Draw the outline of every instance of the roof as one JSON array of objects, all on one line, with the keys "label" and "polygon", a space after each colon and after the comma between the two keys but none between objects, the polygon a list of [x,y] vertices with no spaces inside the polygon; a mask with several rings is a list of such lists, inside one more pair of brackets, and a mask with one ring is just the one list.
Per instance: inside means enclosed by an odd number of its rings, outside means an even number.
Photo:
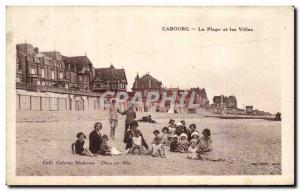
[{"label": "roof", "polygon": [[127,84],[126,74],[124,69],[115,69],[113,65],[112,65],[108,68],[96,68],[95,71],[95,77],[93,81],[93,82],[110,81],[115,80],[119,81],[123,81]]},{"label": "roof", "polygon": [[[160,89],[162,84],[159,80],[156,79],[148,73],[146,74],[140,78],[137,76],[133,85],[133,89],[140,89],[142,86],[142,89]],[[150,81],[151,83],[148,82]]]},{"label": "roof", "polygon": [[46,52],[41,52],[37,54],[41,54],[53,59],[58,60],[62,60],[62,54],[61,56],[60,52],[56,51],[50,51]]},{"label": "roof", "polygon": [[82,70],[83,68],[84,67],[88,65],[92,65],[92,64],[88,58],[87,56],[78,56],[72,57],[62,56],[63,62],[67,64],[76,65],[76,69],[77,71],[75,72],[78,72]]}]

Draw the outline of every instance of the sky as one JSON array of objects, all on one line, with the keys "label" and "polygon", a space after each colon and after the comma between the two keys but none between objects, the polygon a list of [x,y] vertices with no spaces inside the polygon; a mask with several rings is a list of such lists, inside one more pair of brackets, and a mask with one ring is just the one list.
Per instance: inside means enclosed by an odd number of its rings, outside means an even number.
[{"label": "sky", "polygon": [[[27,42],[43,51],[56,50],[67,56],[81,56],[86,54],[95,67],[109,67],[111,63],[117,68],[125,68],[128,82],[128,89],[131,88],[137,73],[141,76],[147,73],[161,81],[165,87],[178,87],[184,89],[195,87],[205,88],[211,104],[214,95],[236,95],[238,102],[238,107],[252,105],[256,108],[274,113],[281,110],[281,66],[284,61],[281,52],[283,43],[281,38],[285,23],[281,16],[274,14],[274,11],[262,10],[258,14],[252,10],[240,8],[233,9],[213,8],[209,9],[201,8],[137,8],[116,8],[84,7],[78,8],[66,7],[62,8],[46,7],[29,7],[25,8],[9,7],[7,14],[7,38],[8,44],[13,44]],[[161,27],[171,27],[173,26],[196,28],[200,27],[229,28],[248,27],[254,30],[251,32],[238,32],[182,31],[163,31]]]}]

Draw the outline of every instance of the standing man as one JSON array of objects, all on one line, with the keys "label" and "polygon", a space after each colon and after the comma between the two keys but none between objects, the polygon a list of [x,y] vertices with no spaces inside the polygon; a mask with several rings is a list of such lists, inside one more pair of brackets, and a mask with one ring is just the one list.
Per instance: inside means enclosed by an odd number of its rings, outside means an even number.
[{"label": "standing man", "polygon": [[116,105],[116,101],[114,98],[112,101],[112,105],[111,105],[109,114],[110,128],[111,126],[110,137],[113,141],[114,140],[115,134],[115,130],[118,124],[118,107]]},{"label": "standing man", "polygon": [[120,114],[125,115],[126,115],[125,124],[125,131],[124,135],[126,132],[126,131],[131,129],[132,127],[132,125],[135,120],[136,116],[136,112],[134,110],[134,106],[133,104],[129,106],[129,109],[128,109],[123,112],[122,113],[119,109],[117,110]]}]

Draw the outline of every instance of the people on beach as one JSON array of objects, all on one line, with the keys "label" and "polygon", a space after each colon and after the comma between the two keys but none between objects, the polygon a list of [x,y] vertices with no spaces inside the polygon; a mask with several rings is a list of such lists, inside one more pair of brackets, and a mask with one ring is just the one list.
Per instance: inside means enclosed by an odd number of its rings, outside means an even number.
[{"label": "people on beach", "polygon": [[[207,128],[202,131],[202,136],[197,132],[195,124],[191,124],[188,130],[185,129],[185,122],[182,121],[176,125],[174,120],[170,120],[170,125],[174,124],[177,127],[170,137],[169,127],[163,127],[162,131],[156,130],[153,131],[154,136],[153,141],[149,149],[141,131],[138,128],[138,122],[134,119],[130,124],[126,130],[124,137],[125,149],[125,154],[140,155],[150,154],[151,156],[165,158],[166,156],[165,150],[168,148],[171,152],[175,152],[188,153],[187,158],[190,159],[206,159],[202,156],[211,151],[212,151],[212,144],[211,131]],[[85,138],[86,138],[83,132],[79,132],[77,135],[77,140],[72,146],[72,150],[74,145],[74,152],[77,154],[89,156],[96,156],[96,154],[107,156],[117,155],[122,153],[108,144],[109,138],[107,135],[101,136],[100,130],[102,129],[102,125],[99,121],[94,124],[94,130],[89,135],[89,149],[84,148]],[[116,114],[116,109],[110,113],[110,119],[117,119],[117,117],[111,117],[112,115]],[[114,139],[114,132],[111,131],[110,137]],[[116,127],[116,122],[114,127],[111,124],[111,130]]]},{"label": "people on beach", "polygon": [[202,159],[202,155],[205,153],[212,151],[212,144],[213,142],[210,136],[211,136],[211,133],[209,129],[204,129],[202,133],[203,136],[200,137],[199,140],[198,148],[197,149],[198,159]]},{"label": "people on beach", "polygon": [[159,157],[163,158],[167,157],[165,155],[165,150],[162,144],[161,143],[161,137],[159,136],[155,136],[154,140],[154,144],[153,142],[150,149],[150,155],[154,157]]},{"label": "people on beach", "polygon": [[174,133],[178,135],[179,136],[183,133],[187,134],[187,130],[186,130],[185,126],[182,125],[182,123],[178,123],[177,125]]},{"label": "people on beach", "polygon": [[[138,123],[137,121],[133,121],[131,125],[131,129],[127,129],[127,131],[125,132],[124,141],[125,145],[126,143],[125,152],[126,153],[131,153],[138,148],[139,149],[143,149],[139,151],[142,151],[141,154],[146,154],[149,150],[149,148],[140,130],[136,129],[138,128]],[[145,153],[144,151],[145,149]],[[140,146],[142,147],[139,147]]]},{"label": "people on beach", "polygon": [[117,149],[113,147],[108,144],[109,139],[107,135],[103,135],[102,138],[102,142],[100,146],[99,154],[106,156],[117,155],[121,154],[121,152],[117,150]]},{"label": "people on beach", "polygon": [[188,140],[189,142],[192,138],[192,133],[193,133],[198,130],[196,130],[196,125],[195,124],[191,124],[189,127],[188,132],[187,130]]},{"label": "people on beach", "polygon": [[101,143],[102,143],[102,139],[100,131],[102,128],[102,124],[100,122],[96,122],[94,125],[94,129],[89,135],[89,149],[93,154],[97,154],[99,152]]},{"label": "people on beach", "polygon": [[155,139],[154,141],[155,137],[160,137],[160,131],[159,130],[155,130],[153,131],[154,137],[152,143],[156,142],[155,141]]},{"label": "people on beach", "polygon": [[[90,157],[96,156],[95,154],[91,153],[91,151],[85,148],[84,147],[84,143],[85,143],[84,139],[86,139],[86,137],[84,133],[83,132],[79,132],[79,134],[78,132],[76,136],[77,138],[77,139],[74,145],[75,149],[75,153],[81,155],[91,156]],[[73,145],[71,146],[73,147]],[[71,149],[73,150],[73,148]]]},{"label": "people on beach", "polygon": [[128,129],[131,129],[136,118],[136,112],[134,110],[134,105],[130,105],[128,109],[123,112],[122,113],[119,109],[117,110],[118,112],[119,113],[123,115],[126,115],[125,122],[125,131],[124,136]]},{"label": "people on beach", "polygon": [[118,107],[116,105],[116,101],[114,98],[112,101],[112,104],[110,108],[109,115],[110,129],[111,127],[110,132],[110,137],[113,141],[115,137],[115,131],[118,124]]},{"label": "people on beach", "polygon": [[108,143],[108,139],[109,140],[107,135],[103,135],[102,138],[102,142],[100,146],[99,154],[104,155],[112,156],[110,155],[112,155],[111,152],[111,148],[108,144],[107,141]]},{"label": "people on beach", "polygon": [[188,152],[189,143],[187,139],[188,138],[186,134],[184,133],[182,133],[179,137],[179,151],[182,152]]},{"label": "people on beach", "polygon": [[191,135],[191,140],[188,142],[192,143],[190,142],[194,140],[194,142],[195,140],[198,145],[200,141],[199,138],[200,136],[198,132],[196,131],[194,131]]},{"label": "people on beach", "polygon": [[190,142],[190,145],[188,149],[188,159],[193,159],[191,160],[195,159],[198,159],[197,148],[198,150],[198,143],[196,139],[192,139]]},{"label": "people on beach", "polygon": [[162,139],[161,144],[165,147],[171,146],[170,145],[171,138],[169,133],[169,129],[168,127],[164,127],[162,130],[162,134],[161,137]]},{"label": "people on beach", "polygon": [[134,105],[130,105],[132,106],[129,106],[129,108],[123,112],[122,113],[119,109],[118,111],[120,114],[125,115],[126,115],[125,122],[125,130],[133,128],[132,127],[132,125],[136,118],[136,112],[134,110]]},{"label": "people on beach", "polygon": [[179,137],[175,134],[174,134],[170,143],[170,151],[173,152],[178,152],[179,150],[179,143],[178,139]]}]

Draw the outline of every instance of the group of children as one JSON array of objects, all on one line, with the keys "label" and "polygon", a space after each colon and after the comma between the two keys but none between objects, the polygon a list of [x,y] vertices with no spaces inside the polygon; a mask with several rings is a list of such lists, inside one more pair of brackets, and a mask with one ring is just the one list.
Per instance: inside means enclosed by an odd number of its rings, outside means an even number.
[{"label": "group of children", "polygon": [[[168,127],[164,127],[161,131],[157,130],[153,131],[154,137],[150,147],[146,143],[142,134],[137,128],[138,124],[132,126],[132,128],[125,132],[124,141],[126,144],[125,154],[141,155],[148,154],[154,157],[158,157],[165,158],[166,156],[165,151],[168,150],[172,152],[188,153],[188,159],[202,159],[202,154],[203,154],[212,150],[212,140],[210,136],[210,130],[205,128],[202,132],[202,136],[197,130],[195,124],[191,124],[187,130],[185,125],[185,121],[182,121],[176,124],[175,125],[175,120],[171,119]],[[117,155],[122,153],[116,149],[108,145],[108,141],[109,139],[107,135],[101,136],[101,142],[99,151],[95,154],[88,150],[84,148],[84,139],[87,137],[80,131],[77,135],[77,140],[72,146],[73,151],[77,154],[91,156],[96,156],[96,154],[104,155]]]},{"label": "group of children", "polygon": [[164,151],[168,149],[172,152],[188,153],[188,159],[202,159],[201,155],[212,150],[212,140],[210,137],[210,130],[205,128],[202,132],[202,137],[196,129],[196,124],[191,124],[188,130],[185,125],[185,121],[181,121],[180,123],[175,124],[175,122],[172,118],[169,123],[169,127],[164,127],[162,130],[162,134],[160,134],[160,131],[156,130],[153,132],[154,138],[153,144],[157,145],[156,147],[160,146],[159,148]]}]

